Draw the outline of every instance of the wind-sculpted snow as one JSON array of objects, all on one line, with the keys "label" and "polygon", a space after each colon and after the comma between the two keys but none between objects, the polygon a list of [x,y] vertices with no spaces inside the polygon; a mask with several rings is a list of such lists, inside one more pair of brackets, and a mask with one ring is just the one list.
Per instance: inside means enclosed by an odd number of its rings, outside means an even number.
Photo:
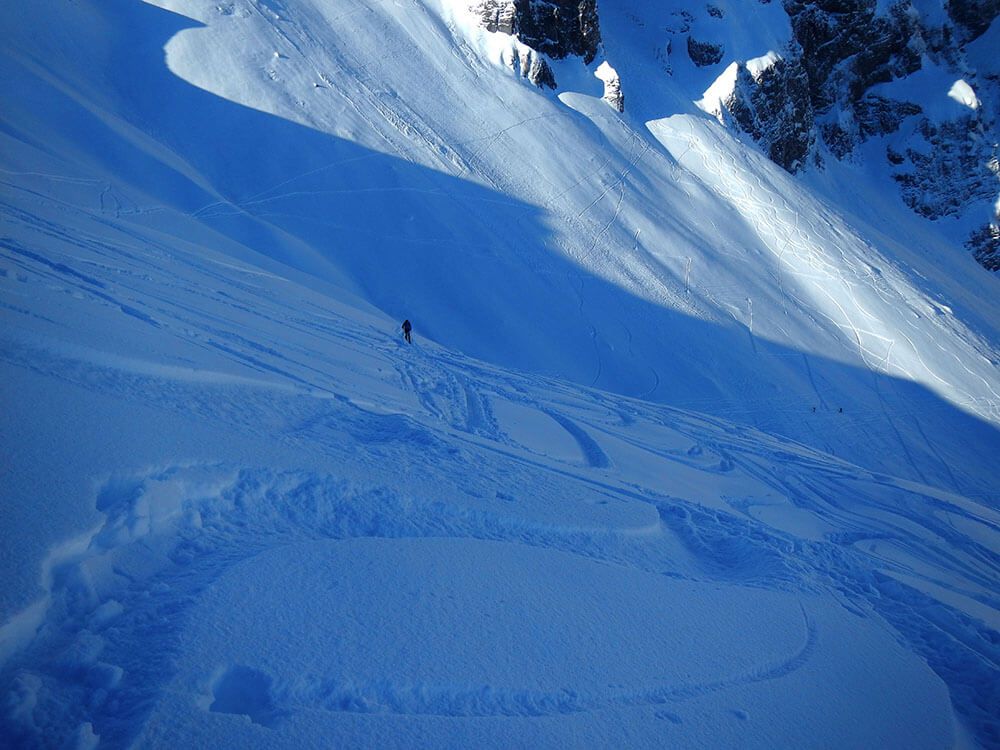
[{"label": "wind-sculpted snow", "polygon": [[[762,527],[666,498],[655,501],[666,524],[656,534],[636,536],[595,528],[574,530],[531,519],[531,511],[484,512],[450,502],[421,500],[308,473],[188,465],[110,481],[99,494],[106,521],[72,557],[50,560],[51,590],[46,619],[23,654],[7,664],[15,686],[37,685],[6,715],[5,735],[29,743],[88,723],[109,745],[190,742],[226,729],[208,714],[243,715],[279,736],[260,735],[258,744],[296,744],[306,729],[295,717],[306,712],[328,738],[340,735],[339,713],[455,717],[534,717],[602,712],[608,722],[616,709],[670,705],[683,716],[685,704],[728,694],[752,706],[755,684],[792,702],[804,668],[814,692],[853,691],[852,706],[878,700],[881,717],[850,713],[825,717],[830,732],[844,732],[838,721],[860,721],[859,743],[882,737],[907,746],[934,746],[951,732],[940,689],[880,626],[872,603],[892,590],[854,562],[827,560]],[[906,742],[899,724],[915,721],[913,707],[939,712]],[[860,679],[854,667],[859,659],[876,659],[883,681]],[[956,669],[949,676],[989,698],[991,687]],[[439,738],[463,739],[471,727],[438,726]],[[638,735],[654,745],[660,733],[643,721]],[[907,607],[916,594],[895,590],[894,607]],[[181,714],[167,697],[187,694],[189,705]],[[494,740],[502,745],[521,735],[509,726]],[[833,595],[839,587],[852,602],[850,616]],[[777,736],[765,717],[760,736]],[[938,639],[929,625],[917,637]],[[825,572],[835,584],[813,580]]]}]

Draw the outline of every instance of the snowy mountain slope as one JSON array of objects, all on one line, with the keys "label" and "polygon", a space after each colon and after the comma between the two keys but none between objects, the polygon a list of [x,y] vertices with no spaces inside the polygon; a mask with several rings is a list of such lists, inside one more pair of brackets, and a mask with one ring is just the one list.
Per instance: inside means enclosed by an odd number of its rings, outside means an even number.
[{"label": "snowy mountain slope", "polygon": [[[9,35],[9,131],[23,137],[6,151],[16,160],[32,136],[63,145],[52,173],[81,170],[73,201],[183,236],[225,238],[359,294],[385,311],[415,317],[424,334],[484,359],[738,419],[878,468],[967,492],[983,493],[982,467],[989,462],[997,411],[995,279],[956,278],[939,260],[937,241],[900,212],[882,214],[910,231],[883,235],[823,202],[708,123],[683,91],[645,67],[647,38],[606,27],[606,52],[624,79],[630,107],[623,119],[598,100],[602,85],[575,59],[553,63],[563,93],[545,96],[506,67],[512,38],[485,32],[464,8],[410,5],[172,3],[178,15],[131,2],[68,7],[32,4]],[[659,121],[684,105],[671,128],[721,145],[713,163],[692,164],[687,138],[663,139]],[[728,180],[733,161],[747,165],[739,190],[712,184]],[[950,432],[977,433],[970,450],[941,437]],[[771,24],[769,16],[747,25],[748,35]],[[10,177],[38,191],[38,176]],[[30,30],[48,25],[56,31],[39,39]],[[654,14],[654,6],[637,5],[627,13]],[[41,158],[29,149],[20,160]]]},{"label": "snowy mountain slope", "polygon": [[[991,278],[959,282],[919,223],[890,206],[873,213],[879,184],[862,181],[837,209],[827,199],[843,172],[811,192],[722,129],[665,80],[638,74],[644,40],[604,27],[605,51],[626,86],[624,117],[600,101],[601,83],[578,61],[552,62],[560,92],[542,93],[508,67],[517,43],[477,29],[465,9],[417,3],[226,3],[42,2],[15,8],[3,37],[2,258],[3,475],[2,736],[16,745],[247,745],[299,747],[312,744],[617,746],[940,746],[996,743],[997,519],[996,302]],[[404,348],[392,335],[404,315],[416,321],[417,346]]]},{"label": "snowy mountain slope", "polygon": [[[7,255],[9,283],[21,285],[41,321],[4,330],[4,381],[15,395],[4,426],[22,471],[5,482],[5,520],[18,558],[42,558],[42,597],[5,622],[1,634],[5,704],[0,733],[17,747],[56,744],[157,747],[165,744],[282,747],[318,744],[429,746],[812,745],[940,747],[963,741],[965,724],[987,745],[995,735],[998,517],[995,510],[969,499],[871,472],[795,444],[717,419],[497,368],[421,340],[409,348],[392,333],[396,323],[206,249],[163,245],[154,234],[127,235],[83,211],[64,211],[64,221],[77,232],[45,243],[47,256]],[[36,568],[8,568],[4,603],[32,602]],[[87,330],[101,330],[105,344],[87,343]],[[58,319],[64,338],[44,332]]]},{"label": "snowy mountain slope", "polygon": [[[995,271],[997,246],[997,199],[1000,188],[997,166],[998,106],[1000,102],[995,54],[1000,6],[995,0],[936,2],[853,0],[829,2],[706,4],[680,1],[659,4],[651,16],[642,4],[625,4],[629,12],[607,14],[618,38],[644,37],[648,48],[639,56],[654,78],[666,78],[728,127],[748,135],[774,162],[803,177],[862,172],[866,183],[877,183],[889,203],[922,216],[920,233],[944,234],[953,247],[939,250],[948,259],[960,248],[970,251],[983,266]],[[841,205],[843,193],[826,193],[834,204]]]}]

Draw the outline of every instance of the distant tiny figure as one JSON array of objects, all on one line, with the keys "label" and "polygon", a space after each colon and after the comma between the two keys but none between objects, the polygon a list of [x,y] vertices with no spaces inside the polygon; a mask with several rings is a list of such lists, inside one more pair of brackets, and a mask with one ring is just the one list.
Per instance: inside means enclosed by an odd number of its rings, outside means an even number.
[{"label": "distant tiny figure", "polygon": [[411,336],[412,325],[407,318],[402,324],[402,328],[404,335],[404,337],[407,343],[412,343]]}]

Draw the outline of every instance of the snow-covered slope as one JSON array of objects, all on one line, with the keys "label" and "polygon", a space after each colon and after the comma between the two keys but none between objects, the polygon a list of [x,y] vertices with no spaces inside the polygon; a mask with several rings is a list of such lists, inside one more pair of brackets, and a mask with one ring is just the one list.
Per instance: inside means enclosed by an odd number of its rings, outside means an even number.
[{"label": "snow-covered slope", "polygon": [[983,503],[866,470],[726,421],[496,368],[419,339],[408,347],[393,334],[395,323],[202,247],[186,248],[105,226],[96,242],[89,214],[65,209],[64,220],[77,236],[45,243],[46,255],[14,254],[7,279],[21,286],[36,315],[58,316],[67,340],[41,337],[22,324],[4,339],[5,448],[18,470],[4,481],[6,623],[0,633],[5,701],[0,733],[13,746],[160,746],[297,747],[317,745],[409,747],[825,746],[944,747],[965,737],[965,723],[987,743],[995,731],[998,512]]},{"label": "snow-covered slope", "polygon": [[[656,3],[603,9],[603,57],[551,62],[560,89],[545,93],[520,76],[519,42],[478,28],[476,15],[454,3],[37,1],[11,9],[2,37],[0,300],[2,304],[4,582],[0,588],[3,736],[14,744],[207,745],[527,746],[951,746],[971,732],[982,745],[997,741],[998,528],[995,461],[1000,415],[995,278],[956,273],[945,242],[883,197],[875,180],[805,185],[732,136],[651,64],[644,29],[657,22]],[[626,113],[608,107],[594,70],[605,61],[621,76]],[[415,347],[394,337],[403,316],[415,321]],[[747,40],[782,30],[748,18]]]},{"label": "snow-covered slope", "polygon": [[[969,259],[951,257],[905,213],[890,209],[879,226],[835,209],[717,127],[665,77],[645,68],[645,36],[614,27],[615,12],[604,10],[606,54],[624,80],[631,114],[621,117],[599,100],[604,86],[574,58],[554,64],[563,93],[546,96],[506,67],[513,41],[476,28],[477,19],[458,7],[386,4],[167,3],[176,13],[130,2],[54,6],[44,1],[16,11],[21,17],[7,37],[8,144],[11,178],[33,192],[54,190],[41,173],[93,182],[59,183],[62,198],[122,220],[225,247],[242,259],[251,250],[353,291],[396,317],[413,316],[424,335],[483,359],[749,422],[867,465],[977,494],[988,489],[981,478],[997,416],[995,279],[954,271]],[[979,434],[959,450],[945,433]],[[864,183],[851,190],[870,202]]]}]

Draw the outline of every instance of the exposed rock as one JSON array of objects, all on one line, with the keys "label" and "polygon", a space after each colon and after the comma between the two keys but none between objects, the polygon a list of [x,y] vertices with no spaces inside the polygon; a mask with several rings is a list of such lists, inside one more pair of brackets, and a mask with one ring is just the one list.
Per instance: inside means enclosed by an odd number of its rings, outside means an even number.
[{"label": "exposed rock", "polygon": [[982,35],[989,27],[991,23],[1000,13],[1000,0],[951,0],[945,4],[950,19],[963,31],[963,42],[968,42]]},{"label": "exposed rock", "polygon": [[687,49],[690,59],[694,62],[696,66],[705,67],[718,64],[722,60],[724,53],[724,49],[722,45],[718,45],[707,42],[701,42],[688,35],[687,40]]},{"label": "exposed rock", "polygon": [[808,79],[802,67],[795,62],[789,62],[775,55],[767,57],[766,62],[753,61],[739,67],[733,93],[723,102],[736,124],[758,142],[773,161],[793,173],[805,165],[814,145],[813,112],[808,92]]},{"label": "exposed rock", "polygon": [[516,61],[520,74],[540,88],[556,88],[556,83],[553,71],[543,55],[556,59],[579,55],[588,64],[595,58],[601,40],[595,0],[480,0],[473,8],[479,15],[481,23],[487,30],[517,36],[520,42],[530,48],[528,52],[519,52]]},{"label": "exposed rock", "polygon": [[624,96],[621,90],[620,79],[617,72],[605,61],[598,68],[595,72],[595,76],[604,82],[604,89],[603,100],[619,112],[624,112]]},{"label": "exposed rock", "polygon": [[596,0],[482,0],[475,6],[485,28],[491,31],[516,35],[524,44],[555,59],[562,59],[569,56],[581,56],[588,65],[595,59],[600,41],[600,34]]},{"label": "exposed rock", "polygon": [[540,88],[556,89],[557,85],[553,72],[547,61],[540,55],[528,49],[521,52],[518,59],[521,75]]},{"label": "exposed rock", "polygon": [[903,4],[894,5],[889,16],[876,16],[876,0],[818,0],[814,2],[799,0],[785,0],[784,6],[790,17],[795,41],[801,50],[799,60],[808,77],[810,94],[814,109],[819,113],[828,112],[835,104],[848,105],[857,100],[872,86],[918,70],[920,66],[920,44],[911,44],[917,29],[915,17],[906,11]]},{"label": "exposed rock", "polygon": [[1000,216],[995,216],[993,222],[973,232],[965,244],[966,248],[972,252],[975,259],[988,270],[995,272],[1000,272]]},{"label": "exposed rock", "polygon": [[482,0],[478,9],[482,26],[491,32],[498,32],[508,34],[514,34],[516,14],[516,8],[513,0]]},{"label": "exposed rock", "polygon": [[905,118],[919,114],[923,111],[920,106],[912,102],[893,100],[878,95],[868,94],[855,103],[854,112],[860,136],[864,139],[871,137],[890,134],[897,131]]},{"label": "exposed rock", "polygon": [[[963,45],[983,34],[1000,12],[1000,0],[946,0],[947,17],[920,14],[921,4],[906,0],[782,0],[791,24],[792,39],[773,64],[754,69],[764,58],[744,63],[713,85],[720,116],[751,136],[774,161],[793,173],[811,163],[820,164],[823,148],[838,159],[857,158],[858,146],[866,140],[896,133],[907,123],[905,140],[886,145],[886,158],[893,167],[903,200],[917,213],[930,219],[966,215],[975,206],[995,204],[1000,184],[996,167],[997,121],[1000,117],[1000,79],[983,70],[974,80],[977,86],[990,88],[988,97],[973,91],[964,80],[969,70]],[[871,87],[905,77],[919,70],[926,59],[960,78],[948,95],[968,109],[942,121],[940,111],[931,120],[915,102],[894,100],[873,92]],[[966,244],[989,269],[998,266],[997,230],[1000,220],[995,219],[975,233]],[[716,63],[712,46],[688,37],[688,53],[697,66]],[[674,13],[679,22],[669,33],[689,33],[694,24],[691,13]]]},{"label": "exposed rock", "polygon": [[985,137],[983,126],[976,114],[971,114],[935,125],[926,119],[922,120],[918,130],[924,141],[919,148],[911,147],[906,150],[903,168],[892,176],[900,184],[903,199],[916,213],[931,219],[960,214],[973,203],[993,200],[997,193],[997,161],[994,154],[995,144]]},{"label": "exposed rock", "polygon": [[[793,38],[780,57],[780,62],[760,75],[745,70],[740,74],[730,111],[739,127],[754,138],[777,163],[794,172],[819,156],[815,145],[819,138],[834,156],[845,159],[867,138],[892,132],[905,117],[919,113],[919,106],[867,94],[871,87],[920,69],[920,51],[926,48],[914,14],[906,12],[905,3],[894,5],[887,16],[876,16],[877,0],[785,0],[784,7],[791,21]],[[696,52],[705,62],[712,60],[695,45]]]},{"label": "exposed rock", "polygon": [[845,109],[840,111],[837,119],[821,123],[820,128],[824,142],[829,150],[839,159],[845,158],[852,153],[859,143],[872,137],[886,135],[897,131],[905,118],[920,114],[922,110],[920,106],[911,102],[892,100],[881,96],[869,94]]}]

